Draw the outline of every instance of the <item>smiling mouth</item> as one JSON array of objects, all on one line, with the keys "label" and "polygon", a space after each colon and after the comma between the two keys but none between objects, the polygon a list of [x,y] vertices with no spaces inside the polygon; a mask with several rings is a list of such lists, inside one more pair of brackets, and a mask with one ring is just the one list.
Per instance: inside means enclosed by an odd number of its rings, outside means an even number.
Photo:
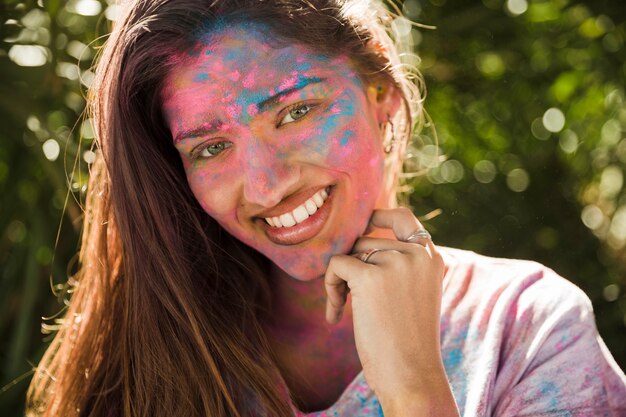
[{"label": "smiling mouth", "polygon": [[268,239],[274,243],[281,245],[296,245],[312,238],[321,232],[330,215],[333,201],[333,192],[334,186],[329,186],[316,192],[316,193],[294,209],[282,214],[276,216],[260,218],[258,220]]},{"label": "smiling mouth", "polygon": [[320,190],[295,209],[278,216],[265,218],[265,221],[272,227],[292,227],[303,222],[316,213],[318,209],[322,207],[328,197],[330,187],[326,187],[325,189]]}]

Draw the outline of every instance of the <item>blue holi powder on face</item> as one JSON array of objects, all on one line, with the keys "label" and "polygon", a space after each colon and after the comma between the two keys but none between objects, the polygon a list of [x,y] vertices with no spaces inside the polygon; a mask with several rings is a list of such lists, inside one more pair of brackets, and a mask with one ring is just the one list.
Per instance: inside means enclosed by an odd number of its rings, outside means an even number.
[{"label": "blue holi powder on face", "polygon": [[342,147],[347,145],[350,139],[354,136],[354,132],[350,130],[346,130],[348,131],[345,131],[343,136],[340,140],[340,144]]},{"label": "blue holi powder on face", "polygon": [[333,243],[330,250],[326,253],[322,255],[322,263],[327,267],[330,261],[331,257],[338,254],[342,254],[341,250],[345,243],[345,238],[341,237],[336,240]]},{"label": "blue holi powder on face", "polygon": [[198,73],[194,78],[193,82],[202,82],[207,80],[208,78],[208,74],[206,73]]},{"label": "blue holi powder on face", "polygon": [[[354,107],[354,98],[351,92],[346,91],[345,93],[341,95],[331,107],[332,108],[338,106],[342,110],[338,113],[334,114],[325,114],[323,117],[323,124],[320,133],[309,138],[305,144],[314,152],[322,156],[326,156],[329,146],[329,142],[328,138],[334,134],[345,117],[353,116],[355,112]],[[345,136],[351,132],[347,130],[340,141],[340,143],[343,147],[345,138],[346,144],[350,137],[351,136]]]},{"label": "blue holi powder on face", "polygon": [[[248,110],[251,106],[259,111],[265,111],[265,109],[261,108],[262,102],[274,96],[269,92],[274,90],[279,87],[272,87],[268,92],[267,88],[261,91],[254,91],[246,90],[246,94],[243,94],[236,99],[236,104],[242,108],[242,122],[247,123],[251,122],[252,115],[249,115]],[[286,90],[296,89],[300,89],[311,83],[321,82],[321,79],[316,77],[296,77],[296,83],[291,87]],[[284,90],[279,92],[284,92]]]},{"label": "blue holi powder on face", "polygon": [[289,64],[289,69],[295,72],[305,72],[309,70],[313,67],[311,61],[321,64],[323,67],[327,66],[330,59],[328,56],[319,54],[317,55],[313,55],[307,56],[308,60],[299,62],[293,59],[294,58],[292,50],[288,48],[279,53],[276,57],[275,61],[280,63],[284,65]]},{"label": "blue holi powder on face", "polygon": [[237,50],[233,49],[230,49],[226,55],[224,59],[227,62],[234,61],[232,60],[237,60],[244,57],[243,56],[242,51]]},{"label": "blue holi powder on face", "polygon": [[[193,33],[191,38],[197,42],[193,52],[194,56],[198,56],[202,46],[210,46],[220,42],[220,35],[225,34],[232,30],[245,32],[245,35],[278,47],[284,47],[284,51],[279,54],[275,60],[280,65],[287,68],[293,75],[311,70],[317,63],[322,68],[326,67],[331,62],[331,56],[314,53],[308,56],[305,61],[298,62],[289,44],[282,41],[268,25],[262,23],[246,21],[244,16],[226,18],[220,17],[208,20]],[[337,123],[334,116],[354,116],[353,96],[346,100],[337,102],[342,111],[339,115],[331,115],[324,128],[321,137],[311,138],[320,141],[312,147],[323,154],[327,143],[327,136],[336,127]],[[269,91],[246,91],[247,94],[237,98],[236,103],[242,111],[242,121],[247,124],[252,118],[248,113],[249,105],[256,104],[270,96]],[[250,51],[244,47],[240,48],[230,48],[226,53],[224,60],[231,63],[246,62],[253,60],[262,60],[261,51],[255,55],[250,57]],[[341,75],[350,79],[359,89],[362,85],[361,81],[347,65],[345,69],[341,71]],[[204,81],[208,80],[208,74],[200,75],[196,76],[196,81]],[[296,86],[301,86],[307,79],[303,77],[297,81]],[[211,55],[211,50],[205,50],[206,55]],[[287,70],[284,75],[288,75]]]},{"label": "blue holi powder on face", "polygon": [[348,116],[353,116],[355,113],[354,105],[355,99],[354,95],[350,92],[346,91],[341,95],[338,98],[336,105],[341,106],[342,111],[337,115]]},{"label": "blue holi powder on face", "polygon": [[188,50],[188,56],[191,57],[198,57],[200,54],[200,49],[198,48],[192,48]]}]

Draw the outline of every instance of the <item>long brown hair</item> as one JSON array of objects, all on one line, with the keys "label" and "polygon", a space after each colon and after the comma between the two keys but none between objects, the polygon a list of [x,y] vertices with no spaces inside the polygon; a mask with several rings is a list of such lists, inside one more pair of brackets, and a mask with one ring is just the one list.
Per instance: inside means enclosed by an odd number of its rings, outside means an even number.
[{"label": "long brown hair", "polygon": [[293,415],[286,389],[279,386],[278,372],[260,324],[270,307],[271,295],[267,277],[269,261],[228,234],[202,210],[189,189],[180,160],[162,116],[159,96],[160,84],[173,64],[170,58],[181,51],[192,50],[202,29],[216,21],[254,20],[270,26],[278,39],[306,43],[327,54],[346,53],[364,79],[380,78],[401,88],[406,100],[401,122],[409,126],[420,112],[420,94],[408,75],[410,68],[402,64],[387,30],[394,16],[377,0],[139,0],[130,2],[99,57],[94,84],[90,92],[90,113],[96,123],[97,157],[91,169],[80,255],[80,269],[70,280],[73,294],[62,325],[35,372],[28,394],[28,416],[186,416],[231,416],[264,415],[284,417]]}]

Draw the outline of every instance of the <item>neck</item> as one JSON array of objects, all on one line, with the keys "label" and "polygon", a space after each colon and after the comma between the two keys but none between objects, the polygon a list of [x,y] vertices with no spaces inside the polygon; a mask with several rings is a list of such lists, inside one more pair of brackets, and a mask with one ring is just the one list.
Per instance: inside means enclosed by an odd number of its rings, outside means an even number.
[{"label": "neck", "polygon": [[272,334],[283,339],[287,339],[295,342],[294,338],[298,339],[312,337],[317,337],[322,333],[330,334],[340,329],[352,331],[352,321],[351,300],[349,296],[344,311],[344,316],[339,324],[332,326],[325,321],[326,295],[323,277],[308,281],[301,281],[289,275],[274,265],[270,276],[272,292],[272,313],[268,325]]}]

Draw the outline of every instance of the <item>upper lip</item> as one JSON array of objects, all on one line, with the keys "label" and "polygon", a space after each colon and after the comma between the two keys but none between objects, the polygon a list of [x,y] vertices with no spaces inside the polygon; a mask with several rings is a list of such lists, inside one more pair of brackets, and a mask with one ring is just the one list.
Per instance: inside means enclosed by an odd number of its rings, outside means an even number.
[{"label": "upper lip", "polygon": [[328,187],[329,186],[313,186],[305,189],[288,197],[283,201],[277,205],[258,214],[256,217],[263,218],[276,217],[290,212],[305,202],[319,191]]}]

